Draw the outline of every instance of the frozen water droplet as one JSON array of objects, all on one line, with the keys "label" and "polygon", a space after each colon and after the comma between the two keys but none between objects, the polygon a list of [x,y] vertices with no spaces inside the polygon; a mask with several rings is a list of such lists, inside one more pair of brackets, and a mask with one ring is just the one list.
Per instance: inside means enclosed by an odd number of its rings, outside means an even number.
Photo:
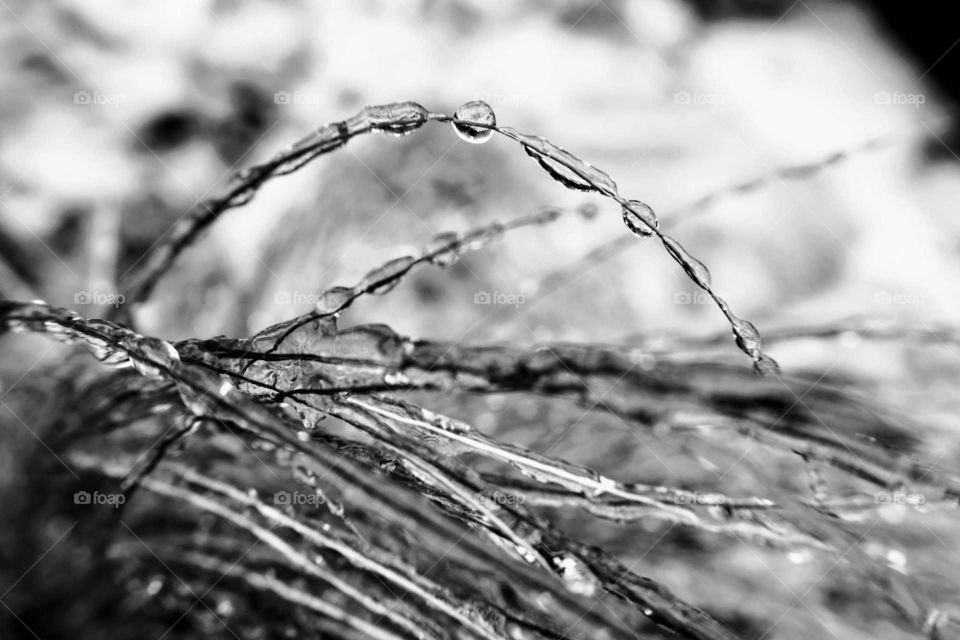
[{"label": "frozen water droplet", "polygon": [[351,301],[355,293],[353,288],[337,286],[330,289],[324,292],[316,303],[315,308],[316,312],[321,314],[328,315],[337,313]]},{"label": "frozen water droplet", "polygon": [[670,236],[664,235],[662,238],[663,245],[672,256],[683,268],[688,275],[697,285],[706,290],[709,290],[711,286],[711,276],[707,267],[702,263],[691,255],[679,242]]},{"label": "frozen water droplet", "polygon": [[742,350],[746,353],[752,356],[758,355],[761,350],[761,338],[759,333],[755,326],[750,322],[739,318],[734,317],[731,322],[737,345]]},{"label": "frozen water droplet", "polygon": [[659,229],[659,223],[656,215],[650,206],[638,200],[631,200],[622,206],[623,221],[629,230],[635,235],[639,237],[648,237],[653,235],[653,229]]},{"label": "frozen water droplet", "polygon": [[365,107],[363,112],[371,128],[395,136],[404,136],[421,127],[429,119],[429,113],[421,104],[410,102],[395,103],[384,105],[377,105]]},{"label": "frozen water droplet", "polygon": [[775,359],[763,353],[759,359],[755,361],[754,366],[755,371],[762,376],[769,377],[779,377],[781,374],[781,370],[779,365]]},{"label": "frozen water droplet", "polygon": [[370,271],[363,279],[359,288],[374,295],[384,295],[396,287],[400,280],[401,275],[416,261],[412,256],[406,256],[389,261],[381,266]]},{"label": "frozen water droplet", "polygon": [[424,252],[426,254],[436,254],[428,259],[434,265],[441,268],[448,268],[456,264],[460,258],[458,241],[461,236],[455,232],[443,232],[436,235],[426,246]]},{"label": "frozen water droplet", "polygon": [[458,108],[453,117],[452,125],[459,138],[473,144],[480,144],[489,140],[493,134],[493,128],[471,126],[463,123],[468,122],[482,124],[491,127],[496,125],[495,113],[489,104],[483,101],[478,100],[465,103]]}]

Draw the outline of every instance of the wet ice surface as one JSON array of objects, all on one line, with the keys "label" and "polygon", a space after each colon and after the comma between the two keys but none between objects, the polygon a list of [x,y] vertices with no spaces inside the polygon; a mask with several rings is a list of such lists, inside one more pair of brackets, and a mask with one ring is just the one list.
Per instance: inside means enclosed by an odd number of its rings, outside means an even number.
[{"label": "wet ice surface", "polygon": [[[299,98],[273,104],[280,127],[263,138],[235,182],[214,188],[226,169],[191,147],[161,158],[130,159],[95,127],[72,127],[72,118],[102,118],[136,127],[140,111],[166,104],[142,94],[115,109],[52,115],[63,104],[36,100],[22,129],[26,144],[3,143],[3,165],[26,171],[5,202],[81,278],[102,273],[103,247],[88,247],[95,260],[68,256],[54,242],[61,203],[94,200],[93,211],[122,211],[135,228],[189,210],[196,199],[222,198],[223,216],[191,244],[137,315],[135,334],[109,322],[84,324],[39,305],[14,312],[3,347],[33,360],[50,346],[29,340],[34,331],[81,343],[97,360],[50,351],[50,368],[29,370],[4,357],[4,420],[33,447],[40,447],[17,417],[40,435],[69,467],[102,477],[150,467],[143,455],[164,433],[168,454],[125,507],[124,521],[199,594],[259,536],[270,542],[233,570],[241,577],[212,591],[211,607],[233,628],[258,629],[249,602],[293,603],[324,621],[359,608],[387,618],[379,633],[536,637],[544,616],[572,638],[667,634],[647,621],[707,637],[724,637],[698,606],[741,637],[771,637],[951,637],[956,590],[955,320],[952,204],[956,172],[915,164],[905,112],[876,106],[877,76],[900,73],[856,20],[815,7],[816,17],[799,10],[777,25],[692,28],[679,7],[666,3],[672,29],[614,7],[623,21],[566,17],[557,24],[473,7],[499,44],[464,30],[439,61],[421,28],[448,18],[401,13],[381,18],[344,5],[304,22],[308,77]],[[121,592],[139,610],[182,612],[190,596],[140,544],[117,540],[113,556],[141,563]],[[382,73],[386,63],[337,36],[360,17],[367,29],[408,23],[403,74]],[[74,304],[76,278],[50,256],[44,298],[91,318],[113,312]],[[38,522],[34,553],[23,552],[25,570],[62,532],[35,499],[18,522]],[[260,73],[300,46],[294,37],[248,48],[266,59],[246,61]],[[187,102],[226,104],[215,84],[188,81]],[[376,609],[431,566],[430,580],[391,612]],[[49,559],[62,575],[99,575],[87,560],[71,565],[55,550]],[[201,38],[203,64],[236,55],[215,38]],[[46,585],[29,574],[13,607],[21,613]],[[72,476],[43,448],[35,463],[47,479]],[[209,17],[185,11],[174,32],[197,33]],[[253,8],[231,17],[254,33],[268,32]],[[622,249],[592,266],[580,257],[610,243]],[[352,618],[321,630],[333,636],[364,625]],[[116,67],[61,54],[108,77]],[[303,491],[297,504],[275,504],[275,492]],[[192,624],[220,624],[199,606],[189,615]],[[457,121],[503,127],[508,138]],[[83,434],[69,446],[46,435]],[[758,378],[735,344],[770,378]],[[429,124],[434,109],[454,119]],[[280,574],[262,570],[285,556]],[[602,558],[573,542],[603,547]],[[280,541],[264,533],[279,524]]]}]

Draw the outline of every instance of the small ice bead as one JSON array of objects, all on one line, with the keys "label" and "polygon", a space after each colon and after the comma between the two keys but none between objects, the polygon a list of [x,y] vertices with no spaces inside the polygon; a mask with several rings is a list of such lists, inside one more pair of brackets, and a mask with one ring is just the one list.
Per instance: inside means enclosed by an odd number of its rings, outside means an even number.
[{"label": "small ice bead", "polygon": [[453,117],[452,125],[459,138],[473,144],[482,144],[491,138],[493,134],[493,128],[471,126],[463,123],[468,122],[482,124],[492,127],[496,125],[495,113],[489,104],[483,101],[478,100],[465,103],[458,108]]}]

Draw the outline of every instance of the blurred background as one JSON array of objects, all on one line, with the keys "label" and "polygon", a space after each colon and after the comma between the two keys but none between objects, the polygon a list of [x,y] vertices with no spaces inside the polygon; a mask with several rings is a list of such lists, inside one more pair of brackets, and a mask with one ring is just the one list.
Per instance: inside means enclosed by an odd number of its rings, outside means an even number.
[{"label": "blurred background", "polygon": [[[914,33],[894,6],[855,2],[670,0],[322,2],[132,0],[123,2],[1,0],[0,17],[0,297],[45,300],[95,318],[122,304],[124,282],[175,223],[199,201],[222,192],[233,172],[265,159],[322,124],[346,118],[367,105],[413,99],[435,112],[452,113],[461,103],[482,98],[494,108],[498,123],[546,137],[612,175],[624,195],[648,202],[689,250],[711,268],[715,289],[763,332],[869,316],[913,332],[913,339],[869,341],[849,332],[838,339],[786,341],[769,347],[786,371],[815,371],[851,381],[869,401],[919,426],[920,452],[948,466],[956,463],[957,348],[940,329],[959,322],[960,165],[953,122],[957,50],[951,19],[931,7]],[[615,204],[562,189],[506,138],[471,146],[436,122],[404,139],[370,134],[265,187],[251,203],[224,215],[178,262],[145,305],[129,310],[141,332],[171,340],[246,335],[308,310],[326,287],[355,284],[371,268],[394,257],[417,253],[438,231],[460,231],[553,206],[598,205],[599,215],[514,232],[448,270],[418,269],[388,296],[360,299],[340,325],[385,321],[402,334],[475,343],[567,341],[646,343],[668,336],[726,334],[724,320],[655,242],[641,240],[600,262],[585,256],[627,233]],[[831,602],[830,579],[800,558],[763,561],[740,545],[697,566],[667,548],[630,546],[618,529],[619,551],[692,602],[744,610],[744,637],[912,637],[868,607],[851,612]],[[21,382],[57,369],[64,351],[41,336],[0,337],[0,393],[4,402],[0,482],[15,486],[25,450],[41,450],[44,433],[24,417]],[[960,537],[941,513],[909,530],[910,561],[951,601],[955,588],[942,585],[960,565]],[[491,432],[529,445],[543,436],[556,454],[603,467],[587,433],[542,436],[536,408],[483,422]],[[632,459],[615,470],[625,479],[668,477],[658,461]],[[481,291],[520,296],[523,304],[475,305]],[[671,213],[717,192],[723,197],[674,219]],[[742,192],[732,186],[811,164]],[[741,358],[728,341],[716,357]],[[614,533],[591,532],[606,545]]]}]

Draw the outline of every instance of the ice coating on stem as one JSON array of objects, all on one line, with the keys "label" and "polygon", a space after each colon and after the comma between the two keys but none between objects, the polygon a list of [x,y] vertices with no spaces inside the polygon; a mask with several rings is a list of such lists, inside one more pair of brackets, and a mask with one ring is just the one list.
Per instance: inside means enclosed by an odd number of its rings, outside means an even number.
[{"label": "ice coating on stem", "polygon": [[674,259],[679,263],[690,278],[701,288],[709,291],[712,284],[711,275],[707,267],[701,262],[690,254],[677,240],[672,237],[667,235],[662,235],[662,241],[664,246]]},{"label": "ice coating on stem", "polygon": [[[262,184],[273,177],[295,171],[314,158],[344,145],[350,138],[373,130],[400,136],[410,134],[432,119],[451,123],[458,136],[472,143],[488,140],[494,131],[516,141],[555,180],[570,189],[595,192],[615,200],[621,205],[624,222],[633,234],[643,237],[653,234],[660,236],[666,249],[697,285],[706,290],[730,319],[730,314],[720,303],[718,296],[712,291],[708,269],[686,251],[678,241],[660,233],[656,214],[639,200],[625,200],[619,195],[617,185],[608,174],[542,137],[519,132],[511,127],[497,127],[495,114],[489,104],[477,100],[465,103],[451,116],[432,114],[419,103],[410,101],[368,106],[352,117],[325,125],[275,156],[269,161],[241,172],[234,187],[224,196],[202,203],[174,229],[168,240],[158,245],[131,279],[129,301],[135,302],[145,299],[157,281],[170,266],[175,258],[201,231],[227,209],[243,205],[251,199]],[[455,264],[456,252],[445,252],[430,259],[437,267]],[[381,286],[363,287],[364,292],[383,294],[389,292],[399,279],[392,279]],[[468,237],[457,249],[480,247],[486,240],[486,235]],[[760,363],[762,352],[750,353],[755,363]],[[593,216],[593,209],[583,208],[584,217]],[[758,370],[771,370],[766,364],[758,365]],[[828,159],[832,164],[842,156],[837,155]],[[497,234],[499,230],[491,229],[486,233]]]},{"label": "ice coating on stem", "polygon": [[400,281],[400,277],[415,263],[415,257],[405,256],[390,261],[370,271],[357,287],[374,295],[383,295],[394,289]]},{"label": "ice coating on stem", "polygon": [[505,226],[501,223],[495,222],[488,225],[473,230],[464,234],[461,240],[462,244],[467,248],[473,250],[478,250],[504,234]]},{"label": "ice coating on stem", "polygon": [[[538,160],[541,165],[553,177],[569,188],[594,191],[614,198],[618,196],[617,185],[608,174],[584,161],[562,148],[539,136],[521,133],[511,128],[501,128],[501,132],[521,143],[528,155]],[[563,168],[562,170],[573,174],[572,178],[560,172],[556,165]]]},{"label": "ice coating on stem", "polygon": [[[681,395],[700,408],[688,421],[694,438],[708,406],[718,418],[730,410],[737,419],[737,433],[752,440],[777,443],[785,452],[867,477],[888,491],[906,492],[910,484],[887,481],[902,472],[929,479],[927,468],[889,458],[873,439],[843,441],[825,428],[814,431],[821,417],[793,415],[789,425],[776,426],[780,403],[772,402],[769,414],[753,398],[776,399],[772,392],[784,388],[787,406],[796,399],[778,382],[729,377],[733,368],[717,379],[696,365],[658,365],[655,375],[636,366],[636,356],[617,348],[582,345],[553,345],[536,353],[504,347],[412,344],[383,327],[362,327],[339,336],[313,332],[303,352],[285,353],[248,373],[262,387],[235,379],[236,387],[225,381],[247,357],[259,358],[238,341],[222,338],[177,346],[182,363],[175,362],[164,341],[140,336],[115,323],[87,321],[68,311],[41,306],[0,302],[0,327],[10,326],[114,349],[155,364],[160,376],[178,385],[187,409],[219,423],[221,419],[242,425],[258,438],[269,433],[271,448],[295,439],[305,446],[289,450],[314,454],[356,456],[394,482],[423,481],[413,487],[454,516],[511,544],[526,558],[545,558],[569,594],[590,595],[601,589],[636,605],[657,622],[687,637],[727,638],[703,613],[687,606],[653,581],[631,574],[614,559],[559,537],[521,500],[514,504],[480,500],[475,496],[522,496],[529,507],[575,507],[615,522],[635,520],[651,513],[706,530],[816,547],[822,529],[851,508],[831,503],[827,514],[819,508],[802,511],[780,505],[759,515],[756,509],[774,506],[766,502],[754,506],[723,496],[617,482],[609,477],[501,442],[444,417],[421,410],[411,404],[383,403],[367,389],[338,391],[329,404],[318,401],[311,409],[297,389],[322,392],[321,385],[372,380],[415,385],[421,371],[468,371],[474,380],[485,378],[503,388],[523,388],[565,394],[570,385],[608,378],[612,374],[630,386],[624,394],[606,393],[603,410],[617,412],[626,422],[644,419],[624,403],[633,400],[639,408],[659,401],[671,407]],[[288,435],[297,418],[289,410],[320,416],[324,409],[343,410],[342,392],[363,403],[351,405],[392,423],[375,432],[387,445],[413,443],[409,449],[394,447],[382,458],[363,458],[369,450],[356,440],[327,438],[321,431]],[[516,487],[495,477],[472,475],[453,458],[468,445],[471,450],[532,470]],[[759,355],[759,336],[752,325],[735,317],[722,300],[717,303],[729,315],[741,348]],[[286,420],[277,419],[277,389],[287,394]],[[308,470],[294,470],[295,477],[307,483],[323,482]],[[206,348],[204,364],[219,368],[216,373],[199,368],[195,356]],[[279,421],[289,437],[282,441],[267,427]],[[800,531],[787,526],[796,513],[806,514]],[[882,582],[883,592],[898,599],[907,582],[894,590]],[[342,504],[328,493],[330,512],[343,513]],[[253,505],[257,494],[243,491],[245,505]],[[316,529],[306,523],[303,531],[327,531],[328,522]],[[813,539],[798,536],[814,523]],[[536,383],[553,372],[558,375],[546,385]],[[418,349],[433,355],[422,360],[415,358]],[[366,487],[389,484],[376,477]],[[546,590],[551,598],[561,598],[564,592]],[[425,520],[431,516],[425,508],[415,513]],[[859,559],[850,565],[860,571],[866,566]],[[378,500],[364,488],[363,499]],[[769,366],[761,354],[756,366]],[[755,383],[763,396],[748,391]],[[833,546],[847,538],[828,538]],[[849,424],[851,437],[862,433]],[[552,487],[535,486],[528,477]]]},{"label": "ice coating on stem", "polygon": [[420,128],[429,118],[429,113],[421,104],[411,101],[365,107],[363,113],[367,122],[372,129],[396,136],[402,136],[407,135]]}]

